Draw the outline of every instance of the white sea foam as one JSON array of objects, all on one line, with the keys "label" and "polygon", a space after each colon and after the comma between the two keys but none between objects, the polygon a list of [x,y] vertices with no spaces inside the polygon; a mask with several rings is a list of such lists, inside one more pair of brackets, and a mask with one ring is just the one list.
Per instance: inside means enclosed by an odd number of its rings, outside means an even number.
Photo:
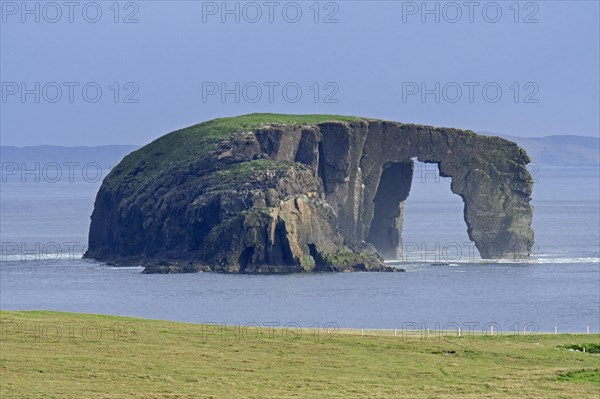
[{"label": "white sea foam", "polygon": [[389,260],[385,260],[385,264],[395,264],[399,265],[407,263],[421,265],[427,265],[436,264],[440,266],[457,266],[467,264],[575,264],[596,263],[600,263],[600,258],[596,257],[568,257],[564,258],[560,257],[545,257],[550,255],[537,255],[533,258],[516,260],[510,259],[483,259],[479,258],[447,261],[441,260],[430,260],[419,258],[413,258]]},{"label": "white sea foam", "polygon": [[82,254],[54,253],[45,253],[41,254],[37,253],[25,253],[23,254],[4,254],[0,255],[0,262],[12,262],[27,261],[36,262],[61,263],[79,260],[84,259]]}]

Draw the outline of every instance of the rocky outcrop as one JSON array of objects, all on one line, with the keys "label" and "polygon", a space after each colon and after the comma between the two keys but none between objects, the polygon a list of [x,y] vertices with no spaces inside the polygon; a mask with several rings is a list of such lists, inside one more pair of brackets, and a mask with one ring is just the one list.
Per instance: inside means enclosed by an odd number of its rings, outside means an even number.
[{"label": "rocky outcrop", "polygon": [[410,192],[414,159],[438,164],[441,175],[452,178],[451,188],[465,203],[464,216],[468,233],[483,258],[527,257],[533,244],[531,197],[532,180],[526,168],[529,158],[515,143],[495,137],[479,136],[469,131],[348,117],[253,114],[240,117],[214,120],[166,135],[127,156],[106,178],[97,196],[91,224],[87,257],[119,264],[143,263],[147,272],[212,271],[242,273],[264,273],[330,271],[389,271],[397,269],[385,266],[378,253],[388,258],[397,258],[402,252],[403,204]]}]

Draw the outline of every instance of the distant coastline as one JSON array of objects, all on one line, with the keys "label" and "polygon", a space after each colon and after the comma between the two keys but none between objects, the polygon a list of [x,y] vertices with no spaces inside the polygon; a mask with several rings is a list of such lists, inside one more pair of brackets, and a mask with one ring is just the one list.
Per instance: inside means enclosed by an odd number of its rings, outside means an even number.
[{"label": "distant coastline", "polygon": [[[555,135],[540,137],[520,137],[491,132],[482,131],[476,133],[489,136],[498,136],[515,142],[527,151],[534,163],[549,167],[600,167],[600,139],[588,136],[568,135]],[[3,162],[78,162],[82,164],[93,162],[100,164],[104,168],[110,168],[120,161],[127,154],[141,147],[140,145],[68,146],[41,145],[24,147],[10,146],[0,146],[0,155]]]},{"label": "distant coastline", "polygon": [[533,162],[539,165],[554,167],[596,167],[600,166],[600,139],[588,136],[568,135],[555,135],[540,137],[521,137],[489,132],[477,132],[480,134],[491,136],[498,136],[515,142],[527,151]]},{"label": "distant coastline", "polygon": [[18,163],[47,163],[54,162],[60,165],[67,163],[72,163],[80,167],[88,163],[95,163],[99,165],[104,169],[110,169],[123,159],[124,156],[141,147],[136,145],[113,145],[91,146],[72,146],[38,145],[40,146],[27,146],[23,147],[9,146],[0,146],[0,155],[3,164],[11,162]]}]

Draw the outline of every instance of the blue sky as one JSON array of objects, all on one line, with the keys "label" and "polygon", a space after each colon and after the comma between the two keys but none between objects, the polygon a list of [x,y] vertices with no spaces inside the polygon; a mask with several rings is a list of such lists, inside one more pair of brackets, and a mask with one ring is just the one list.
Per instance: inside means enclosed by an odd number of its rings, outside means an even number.
[{"label": "blue sky", "polygon": [[222,2],[160,1],[109,2],[76,2],[71,10],[58,1],[59,8],[39,2],[22,3],[1,1],[1,145],[67,145],[144,144],[165,133],[211,118],[257,112],[347,114],[524,136],[563,134],[600,136],[599,31],[600,10],[598,1],[474,2],[470,9],[465,2],[426,2],[399,1],[273,2],[231,2],[226,6],[234,13],[223,13]]}]

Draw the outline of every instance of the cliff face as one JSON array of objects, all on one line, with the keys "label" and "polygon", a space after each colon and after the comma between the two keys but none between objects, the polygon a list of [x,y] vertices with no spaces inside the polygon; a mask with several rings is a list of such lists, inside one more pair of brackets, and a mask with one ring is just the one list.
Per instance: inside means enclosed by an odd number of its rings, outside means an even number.
[{"label": "cliff face", "polygon": [[499,138],[479,136],[467,131],[336,116],[297,116],[254,114],[240,117],[214,120],[166,135],[127,156],[106,178],[97,196],[90,229],[88,257],[122,264],[143,263],[148,272],[205,271],[238,272],[294,272],[317,271],[390,270],[375,251],[386,257],[395,258],[401,253],[403,204],[410,191],[414,157],[421,161],[437,163],[441,174],[452,179],[451,190],[463,198],[465,205],[464,216],[469,235],[483,258],[527,257],[533,244],[531,196],[532,180],[526,168],[529,158],[516,144]]}]

